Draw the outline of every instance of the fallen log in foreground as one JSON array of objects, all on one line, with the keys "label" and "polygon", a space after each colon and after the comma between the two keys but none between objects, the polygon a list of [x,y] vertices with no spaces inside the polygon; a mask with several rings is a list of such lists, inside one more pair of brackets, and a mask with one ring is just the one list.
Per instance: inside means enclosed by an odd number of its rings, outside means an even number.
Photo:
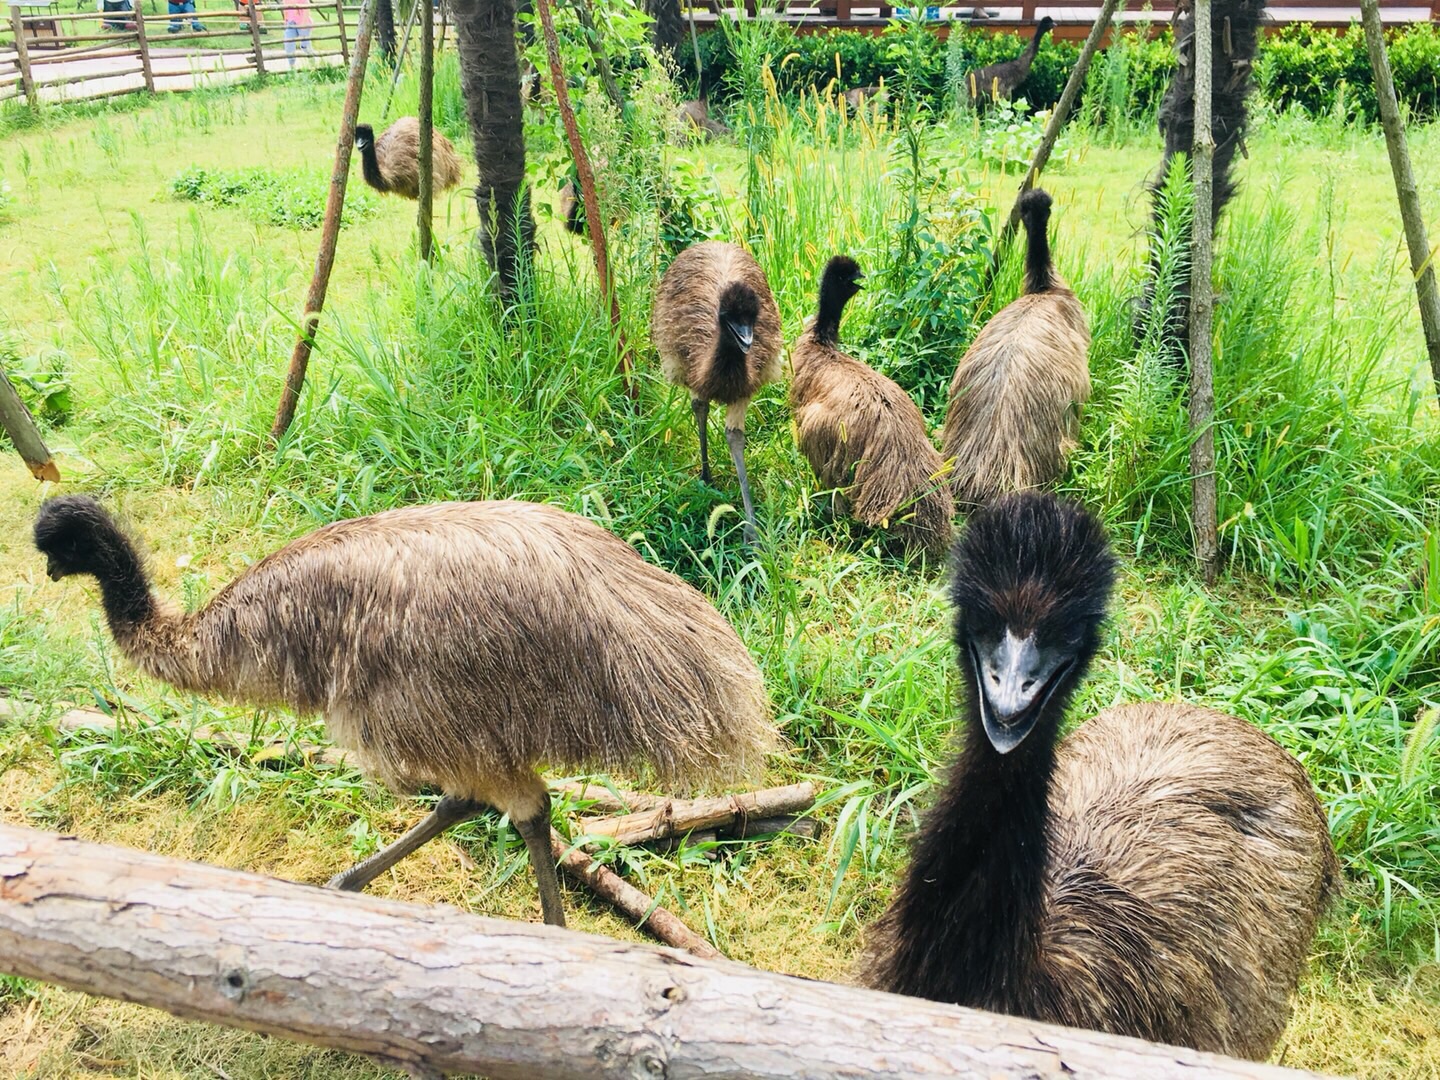
[{"label": "fallen log in foreground", "polygon": [[327,890],[9,826],[0,826],[0,970],[163,1009],[177,1015],[381,1058],[423,1076],[450,1071],[478,1072],[492,1078],[796,1078],[1101,1078],[1165,1080],[1268,1080],[1313,1075],[867,991],[766,973],[739,964],[535,925]]}]

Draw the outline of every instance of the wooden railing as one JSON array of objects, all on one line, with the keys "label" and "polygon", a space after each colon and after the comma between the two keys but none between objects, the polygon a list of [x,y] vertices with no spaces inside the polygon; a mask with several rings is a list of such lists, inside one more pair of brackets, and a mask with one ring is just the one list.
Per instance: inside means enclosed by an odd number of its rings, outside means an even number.
[{"label": "wooden railing", "polygon": [[[292,70],[285,48],[283,20],[278,3],[239,2],[233,10],[201,10],[179,14],[143,11],[144,0],[135,0],[135,10],[60,12],[57,3],[32,0],[8,4],[8,19],[0,34],[0,101],[22,97],[29,103],[91,100],[118,95],[188,89],[241,78],[249,74],[272,75]],[[308,52],[294,41],[295,69],[320,64],[348,64],[356,7],[341,0],[287,0],[286,7],[308,9],[312,14]]]}]

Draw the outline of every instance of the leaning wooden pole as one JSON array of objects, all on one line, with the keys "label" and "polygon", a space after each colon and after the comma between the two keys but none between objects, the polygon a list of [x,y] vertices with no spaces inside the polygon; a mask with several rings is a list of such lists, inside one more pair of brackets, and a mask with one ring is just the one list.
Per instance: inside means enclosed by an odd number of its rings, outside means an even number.
[{"label": "leaning wooden pole", "polygon": [[757,970],[731,962],[539,925],[473,916],[445,906],[418,905],[323,889],[10,826],[0,826],[0,971],[166,1010],[175,1015],[362,1054],[421,1075],[478,1073],[497,1080],[618,1080],[635,1077],[883,1080],[946,1078],[996,1080],[1061,1076],[1076,1080],[1292,1080],[1312,1074]]},{"label": "leaning wooden pole", "polygon": [[1197,561],[1208,584],[1214,584],[1218,573],[1217,502],[1215,473],[1212,320],[1213,177],[1211,0],[1194,0],[1195,75],[1194,130],[1191,164],[1194,195],[1193,200],[1191,254],[1191,317],[1189,331],[1190,380],[1189,417],[1191,444],[1192,513]]},{"label": "leaning wooden pole", "polygon": [[1047,164],[1061,129],[1067,120],[1076,98],[1084,83],[1089,66],[1122,0],[1104,0],[1104,4],[1085,42],[1043,133],[1033,159],[1018,189],[1017,196],[993,250],[982,292],[988,291],[991,280],[1002,264],[1005,253],[1020,224],[1019,198],[1034,187]]},{"label": "leaning wooden pole", "polygon": [[1433,380],[1440,400],[1440,297],[1434,265],[1436,252],[1430,247],[1390,67],[1377,0],[1361,0],[1361,10],[1370,62],[1375,81],[1380,115],[1404,226]]},{"label": "leaning wooden pole", "polygon": [[433,243],[433,97],[434,65],[434,22],[431,0],[417,0],[417,10],[423,3],[424,11],[420,41],[420,72],[418,113],[419,131],[418,163],[419,181],[417,218],[419,251],[421,259],[428,263],[431,259]]},{"label": "leaning wooden pole", "polygon": [[61,479],[60,472],[35,424],[32,416],[4,371],[0,368],[0,425],[7,434],[34,477],[38,480],[57,482]]},{"label": "leaning wooden pole", "polygon": [[586,225],[592,248],[600,291],[609,306],[611,323],[620,353],[620,371],[625,393],[634,398],[635,390],[630,377],[631,355],[622,327],[618,299],[610,273],[606,238],[591,164],[579,132],[574,112],[571,105],[549,0],[536,0],[536,10],[542,24],[554,95],[577,171],[586,214]]},{"label": "leaning wooden pole", "polygon": [[404,66],[413,25],[422,4],[429,0],[415,0],[405,24],[398,56],[394,67],[381,116],[382,121],[388,118],[389,111],[398,82],[404,72]]},{"label": "leaning wooden pole", "polygon": [[374,0],[362,0],[354,46],[351,52],[348,80],[319,249],[299,332],[270,436],[272,442],[279,443],[292,423],[303,385],[334,262],[358,114],[375,15]]}]

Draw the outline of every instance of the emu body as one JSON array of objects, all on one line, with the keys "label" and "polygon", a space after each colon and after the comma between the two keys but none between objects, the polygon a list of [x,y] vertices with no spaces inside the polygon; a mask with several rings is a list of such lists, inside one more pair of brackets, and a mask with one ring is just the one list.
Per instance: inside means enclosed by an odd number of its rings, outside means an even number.
[{"label": "emu body", "polygon": [[[361,155],[363,176],[369,186],[382,193],[392,193],[408,199],[419,199],[419,123],[416,117],[401,117],[376,138],[370,125],[356,124],[355,144]],[[461,162],[451,142],[437,129],[432,129],[432,163],[434,191],[441,192],[456,186],[461,179]]]},{"label": "emu body", "polygon": [[702,480],[710,482],[706,431],[711,403],[725,405],[725,436],[737,473],[745,509],[747,540],[755,540],[755,516],[744,463],[745,415],[750,400],[762,386],[781,377],[781,328],[778,310],[763,271],[750,254],[734,244],[710,241],[694,245],[677,256],[661,279],[652,305],[651,332],[666,379],[688,390],[699,434]]},{"label": "emu body", "polygon": [[434,815],[391,847],[331,883],[357,889],[444,828],[491,806],[509,814],[529,847],[547,922],[564,923],[549,841],[549,797],[538,767],[652,769],[663,782],[680,785],[734,779],[755,773],[773,739],[763,682],[743,643],[705,597],[678,578],[645,562],[628,544],[583,518],[543,505],[509,501],[432,504],[334,523],[296,540],[245,571],[201,610],[187,615],[152,596],[143,565],[131,544],[99,505],[80,495],[47,502],[36,521],[35,538],[55,578],[84,572],[98,578],[109,626],[120,650],[144,672],[181,689],[324,715],[330,734],[374,775],[400,792],[433,783],[446,793]]},{"label": "emu body", "polygon": [[958,364],[952,380],[941,438],[941,456],[952,462],[955,499],[963,505],[975,506],[1006,492],[1043,486],[1057,479],[1078,437],[1080,408],[1092,392],[1088,366],[1089,330],[1084,310],[1052,266],[1046,231],[1052,199],[1042,189],[1034,189],[1021,198],[1021,214],[1027,233],[1025,293],[995,315],[980,332]]},{"label": "emu body", "polygon": [[1045,16],[1040,22],[1025,49],[1018,57],[972,70],[966,74],[967,89],[971,100],[1009,101],[1018,89],[1027,79],[1043,38],[1056,25],[1051,17]]},{"label": "emu body", "polygon": [[1113,560],[1098,524],[1079,510],[1034,493],[1008,496],[973,514],[954,559],[955,640],[965,687],[964,740],[937,802],[926,815],[910,867],[868,942],[861,979],[877,988],[1036,1019],[1257,1059],[1266,1057],[1279,1036],[1318,921],[1337,887],[1339,870],[1323,812],[1304,768],[1269,736],[1237,718],[1189,705],[1149,704],[1107,709],[1062,741],[1057,738],[1067,703],[1096,650],[1113,577]]},{"label": "emu body", "polygon": [[843,490],[843,506],[862,524],[887,528],[907,546],[939,555],[947,549],[951,538],[954,503],[942,474],[944,463],[930,441],[924,419],[911,398],[900,386],[839,349],[839,325],[845,304],[861,287],[861,270],[853,260],[841,255],[829,261],[822,275],[817,319],[793,346],[790,397],[797,443],[823,487]]}]

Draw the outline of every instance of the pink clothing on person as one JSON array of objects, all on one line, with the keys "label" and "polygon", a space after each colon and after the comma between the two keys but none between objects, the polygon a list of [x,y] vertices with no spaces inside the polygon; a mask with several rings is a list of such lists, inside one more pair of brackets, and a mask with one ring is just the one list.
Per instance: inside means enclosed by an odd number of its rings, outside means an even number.
[{"label": "pink clothing on person", "polygon": [[310,8],[305,6],[287,6],[282,7],[285,24],[308,27],[313,25],[313,16]]}]

